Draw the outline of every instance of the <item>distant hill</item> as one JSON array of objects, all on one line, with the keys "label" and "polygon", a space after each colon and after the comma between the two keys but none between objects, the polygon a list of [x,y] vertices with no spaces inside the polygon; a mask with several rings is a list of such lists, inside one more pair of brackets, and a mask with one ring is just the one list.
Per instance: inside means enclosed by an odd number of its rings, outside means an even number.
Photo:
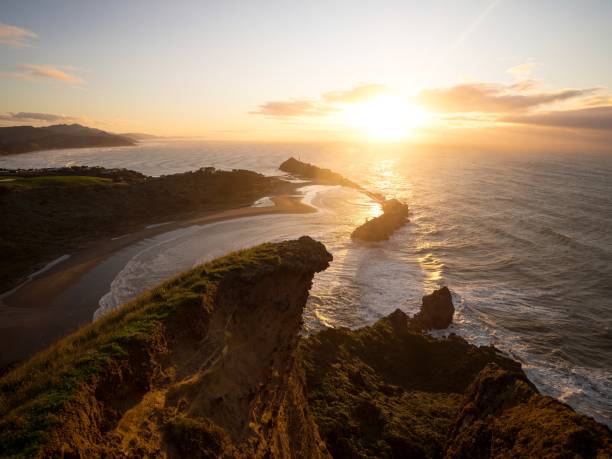
[{"label": "distant hill", "polygon": [[128,146],[135,145],[136,141],[132,138],[120,135],[112,134],[98,129],[90,128],[77,124],[61,124],[44,127],[21,126],[0,128],[0,155],[6,155],[53,149],[113,146]]},{"label": "distant hill", "polygon": [[121,133],[117,135],[119,135],[136,141],[143,140],[148,140],[155,139],[159,138],[159,136],[143,133]]}]

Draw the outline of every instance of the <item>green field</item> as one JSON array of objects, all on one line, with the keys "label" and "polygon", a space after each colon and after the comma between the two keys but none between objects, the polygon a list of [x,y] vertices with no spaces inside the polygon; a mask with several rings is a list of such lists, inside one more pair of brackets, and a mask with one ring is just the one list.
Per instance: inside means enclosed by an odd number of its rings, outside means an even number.
[{"label": "green field", "polygon": [[112,179],[89,176],[50,176],[28,177],[18,177],[14,178],[5,176],[0,176],[0,186],[11,187],[22,187],[27,188],[53,186],[73,186],[96,185],[112,184]]}]

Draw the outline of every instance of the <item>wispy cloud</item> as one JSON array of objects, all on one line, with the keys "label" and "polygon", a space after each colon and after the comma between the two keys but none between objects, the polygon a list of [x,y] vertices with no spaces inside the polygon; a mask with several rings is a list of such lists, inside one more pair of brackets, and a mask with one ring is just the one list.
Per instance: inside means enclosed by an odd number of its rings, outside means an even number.
[{"label": "wispy cloud", "polygon": [[5,115],[0,115],[0,120],[15,123],[22,123],[26,122],[33,123],[63,123],[81,121],[78,117],[69,116],[46,113],[32,112],[10,112]]},{"label": "wispy cloud", "polygon": [[518,80],[523,80],[531,76],[534,69],[538,64],[533,61],[529,61],[512,67],[507,70],[507,74],[508,73]]},{"label": "wispy cloud", "polygon": [[0,45],[3,45],[15,48],[22,48],[31,46],[29,40],[38,37],[35,33],[29,30],[15,26],[2,23],[0,23]]},{"label": "wispy cloud", "polygon": [[271,101],[261,104],[258,109],[249,113],[279,118],[301,117],[324,116],[335,110],[331,107],[311,100],[290,100],[288,101]]},{"label": "wispy cloud", "polygon": [[372,98],[389,91],[386,85],[378,84],[361,84],[347,90],[330,91],[321,95],[319,99],[293,99],[281,101],[269,101],[262,104],[255,110],[249,113],[253,114],[263,115],[275,118],[319,117],[328,115],[339,110],[338,104],[347,104],[358,103]]},{"label": "wispy cloud", "polygon": [[522,124],[569,128],[582,129],[607,130],[612,132],[612,106],[604,106],[602,107],[594,107],[571,110],[556,111],[527,115],[523,115],[509,116],[502,119],[504,121]]},{"label": "wispy cloud", "polygon": [[356,103],[375,97],[380,94],[388,92],[389,88],[385,85],[381,84],[362,84],[348,90],[336,91],[331,91],[323,94],[322,98],[328,102],[351,103]]},{"label": "wispy cloud", "polygon": [[590,95],[601,88],[573,89],[566,89],[548,92],[537,92],[533,91],[534,84],[508,85],[489,83],[468,83],[445,88],[433,89],[425,89],[418,94],[416,100],[429,110],[437,112],[458,113],[482,112],[487,113],[505,113],[529,110],[547,104]]},{"label": "wispy cloud", "polygon": [[73,73],[77,70],[72,67],[62,67],[46,65],[26,64],[16,66],[17,70],[8,72],[0,72],[0,78],[5,78],[25,80],[31,81],[41,79],[49,79],[63,82],[68,84],[77,85],[84,85],[85,81]]}]

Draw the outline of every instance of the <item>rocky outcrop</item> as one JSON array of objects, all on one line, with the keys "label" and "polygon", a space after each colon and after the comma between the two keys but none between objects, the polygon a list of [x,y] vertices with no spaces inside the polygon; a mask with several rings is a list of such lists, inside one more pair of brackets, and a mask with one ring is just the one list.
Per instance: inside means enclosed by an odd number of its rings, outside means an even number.
[{"label": "rocky outcrop", "polygon": [[571,457],[594,458],[612,457],[612,437],[609,429],[590,418],[576,413],[572,408],[554,399],[540,394],[521,371],[509,371],[491,362],[480,372],[467,390],[447,442],[446,456],[452,458],[527,457]]},{"label": "rocky outcrop", "polygon": [[416,329],[422,330],[435,329],[445,329],[451,324],[455,310],[450,291],[447,287],[443,287],[435,291],[428,295],[423,296],[422,301],[422,305],[419,312],[411,319],[411,326]]},{"label": "rocky outcrop", "polygon": [[389,239],[391,235],[408,221],[408,214],[409,212],[407,204],[395,199],[391,199],[382,202],[383,213],[379,216],[368,220],[352,232],[351,238],[368,241],[379,241]]},{"label": "rocky outcrop", "polygon": [[328,169],[319,167],[312,164],[300,161],[291,157],[278,166],[280,170],[291,174],[300,178],[314,181],[318,183],[333,185],[340,185],[355,189],[367,195],[378,202],[383,201],[384,197],[380,194],[371,192],[355,182],[346,178],[340,174]]},{"label": "rocky outcrop", "polygon": [[0,379],[0,456],[65,457],[305,457],[314,458],[328,456],[308,409],[299,364],[295,357],[303,310],[314,273],[326,268],[332,258],[323,245],[307,237],[298,240],[265,245],[233,254],[196,268],[169,281],[104,318],[69,336]]},{"label": "rocky outcrop", "polygon": [[[454,335],[444,339],[435,339],[421,333],[410,318],[399,309],[374,325],[356,330],[330,329],[304,339],[300,347],[305,369],[308,401],[321,435],[333,457],[412,458],[573,457],[612,457],[612,434],[608,428],[549,397],[542,396],[524,374],[520,364],[502,355],[493,347],[477,347]],[[442,290],[432,296],[436,301],[447,294]]]}]

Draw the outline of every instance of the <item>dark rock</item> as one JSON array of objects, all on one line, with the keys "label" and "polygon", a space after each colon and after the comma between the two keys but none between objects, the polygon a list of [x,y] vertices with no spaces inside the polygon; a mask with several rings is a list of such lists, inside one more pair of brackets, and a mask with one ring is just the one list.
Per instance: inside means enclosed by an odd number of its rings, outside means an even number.
[{"label": "dark rock", "polygon": [[431,329],[446,329],[452,322],[455,309],[452,300],[451,293],[447,287],[443,287],[428,295],[423,296],[420,312],[415,315],[411,322],[412,328],[424,330]]},{"label": "dark rock", "polygon": [[409,210],[407,204],[395,199],[392,199],[382,202],[383,214],[378,217],[368,220],[353,231],[350,238],[368,241],[376,241],[387,240],[393,233],[407,222]]},{"label": "dark rock", "polygon": [[292,157],[290,157],[279,166],[279,169],[301,178],[315,181],[321,183],[333,185],[340,185],[355,189],[366,194],[371,198],[379,202],[385,200],[382,195],[368,191],[360,185],[329,169],[319,167],[312,164],[300,161]]},{"label": "dark rock", "polygon": [[523,372],[504,369],[491,362],[479,373],[466,392],[466,396],[449,437],[446,454],[447,458],[530,457],[608,457],[612,454],[612,437],[609,429],[587,417],[576,413],[570,407],[551,398],[540,394]]}]

